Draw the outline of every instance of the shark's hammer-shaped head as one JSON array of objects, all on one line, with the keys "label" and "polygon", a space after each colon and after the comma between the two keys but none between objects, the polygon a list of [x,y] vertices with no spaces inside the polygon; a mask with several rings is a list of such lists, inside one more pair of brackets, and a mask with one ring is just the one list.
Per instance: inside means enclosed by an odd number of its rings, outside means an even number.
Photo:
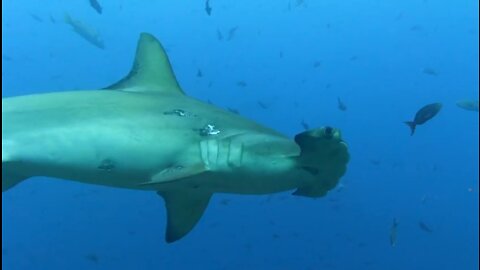
[{"label": "shark's hammer-shaped head", "polygon": [[301,147],[301,153],[297,160],[299,165],[313,175],[317,182],[312,186],[300,187],[293,193],[294,195],[310,197],[317,197],[324,196],[327,192],[335,187],[340,179],[344,174],[346,170],[346,166],[349,160],[349,155],[346,143],[342,140],[340,131],[331,127],[323,127],[306,131],[295,136],[295,142]]}]

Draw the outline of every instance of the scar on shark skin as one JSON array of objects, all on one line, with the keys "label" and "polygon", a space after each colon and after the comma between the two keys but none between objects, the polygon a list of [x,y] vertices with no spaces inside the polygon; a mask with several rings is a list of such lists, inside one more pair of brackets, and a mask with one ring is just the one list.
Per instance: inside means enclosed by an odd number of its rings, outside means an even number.
[{"label": "scar on shark skin", "polygon": [[102,160],[101,164],[97,167],[98,169],[106,171],[111,171],[116,167],[115,163],[116,164],[112,159],[107,158],[107,159]]}]

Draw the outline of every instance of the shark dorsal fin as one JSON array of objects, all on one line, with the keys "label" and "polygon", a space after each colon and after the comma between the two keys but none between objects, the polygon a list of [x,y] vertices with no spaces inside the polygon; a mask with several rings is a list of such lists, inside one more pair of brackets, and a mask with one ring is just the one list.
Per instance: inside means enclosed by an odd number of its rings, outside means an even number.
[{"label": "shark dorsal fin", "polygon": [[129,74],[119,81],[104,89],[115,90],[121,90],[135,92],[164,93],[175,93],[184,94],[179,85],[172,69],[167,55],[164,49],[158,40],[150,34],[146,33],[141,33],[137,46],[137,49],[134,62]]}]

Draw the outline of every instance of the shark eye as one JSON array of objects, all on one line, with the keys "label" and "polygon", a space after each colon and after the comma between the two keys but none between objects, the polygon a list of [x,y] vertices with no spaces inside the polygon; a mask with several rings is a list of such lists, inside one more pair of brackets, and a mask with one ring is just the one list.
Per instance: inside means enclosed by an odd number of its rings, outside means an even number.
[{"label": "shark eye", "polygon": [[326,127],[325,129],[325,133],[326,137],[331,138],[333,135],[333,128],[329,127]]}]

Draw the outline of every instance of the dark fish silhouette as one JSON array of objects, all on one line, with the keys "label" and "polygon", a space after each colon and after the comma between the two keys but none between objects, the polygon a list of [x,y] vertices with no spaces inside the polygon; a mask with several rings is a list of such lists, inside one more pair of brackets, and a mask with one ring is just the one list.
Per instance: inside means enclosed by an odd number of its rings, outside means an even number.
[{"label": "dark fish silhouette", "polygon": [[381,161],[376,159],[370,159],[370,163],[373,165],[376,165],[377,166],[381,164]]},{"label": "dark fish silhouette", "polygon": [[257,104],[263,109],[268,109],[269,106],[265,103],[261,101],[258,101]]},{"label": "dark fish silhouette", "polygon": [[346,105],[342,102],[340,98],[337,98],[338,104],[338,109],[342,111],[346,111],[347,109]]},{"label": "dark fish silhouette", "polygon": [[234,37],[236,32],[238,28],[238,26],[234,26],[236,27],[231,28],[228,33],[227,41],[230,41]]},{"label": "dark fish silhouette", "polygon": [[420,229],[426,232],[430,233],[434,232],[433,231],[429,226],[424,223],[425,222],[420,221],[418,225],[419,225]]},{"label": "dark fish silhouette", "polygon": [[401,12],[395,17],[395,21],[398,21],[402,19],[403,17],[403,13]]},{"label": "dark fish silhouette", "polygon": [[102,14],[102,8],[98,2],[97,0],[89,0],[90,6],[98,12],[96,13]]},{"label": "dark fish silhouette", "polygon": [[309,130],[310,128],[309,124],[307,122],[306,123],[304,119],[302,119],[301,124],[302,126],[305,130]]},{"label": "dark fish silhouette", "polygon": [[417,24],[418,25],[412,25],[414,26],[410,27],[410,31],[419,31],[423,30],[423,27],[422,26]]},{"label": "dark fish silhouette", "polygon": [[199,69],[198,68],[197,77],[203,77],[203,74],[201,70]]},{"label": "dark fish silhouette", "polygon": [[479,112],[479,101],[477,100],[460,100],[462,101],[457,101],[456,104],[459,107],[465,110],[474,111]]},{"label": "dark fish silhouette", "polygon": [[205,6],[205,10],[208,15],[210,16],[212,11],[212,9],[210,5],[209,4],[209,0],[206,0]]},{"label": "dark fish silhouette", "polygon": [[38,15],[31,13],[30,12],[30,16],[36,21],[41,23],[42,21],[43,23],[43,19],[38,16]]},{"label": "dark fish silhouette", "polygon": [[94,263],[98,263],[99,262],[99,258],[98,255],[94,254],[95,253],[91,253],[87,255],[86,254],[85,258],[90,261]]},{"label": "dark fish silhouette", "polygon": [[223,35],[219,29],[217,29],[217,39],[219,40],[223,40]]},{"label": "dark fish silhouette", "polygon": [[438,76],[438,72],[435,69],[427,67],[425,68],[423,68],[422,72],[425,74],[433,76]]},{"label": "dark fish silhouette", "polygon": [[395,217],[393,220],[393,221],[390,232],[390,244],[393,248],[394,247],[396,246],[397,238],[397,231],[399,223]]},{"label": "dark fish silhouette", "polygon": [[238,81],[240,82],[237,82],[237,86],[242,87],[246,87],[247,86],[246,82],[242,81]]},{"label": "dark fish silhouette", "polygon": [[236,109],[229,107],[227,107],[228,111],[229,111],[235,114],[240,114],[240,112]]},{"label": "dark fish silhouette", "polygon": [[410,127],[411,131],[411,135],[413,135],[415,131],[415,129],[417,125],[421,125],[423,124],[434,117],[441,109],[443,104],[439,103],[434,103],[425,106],[418,111],[415,116],[414,121],[406,121],[405,124],[406,124]]}]

